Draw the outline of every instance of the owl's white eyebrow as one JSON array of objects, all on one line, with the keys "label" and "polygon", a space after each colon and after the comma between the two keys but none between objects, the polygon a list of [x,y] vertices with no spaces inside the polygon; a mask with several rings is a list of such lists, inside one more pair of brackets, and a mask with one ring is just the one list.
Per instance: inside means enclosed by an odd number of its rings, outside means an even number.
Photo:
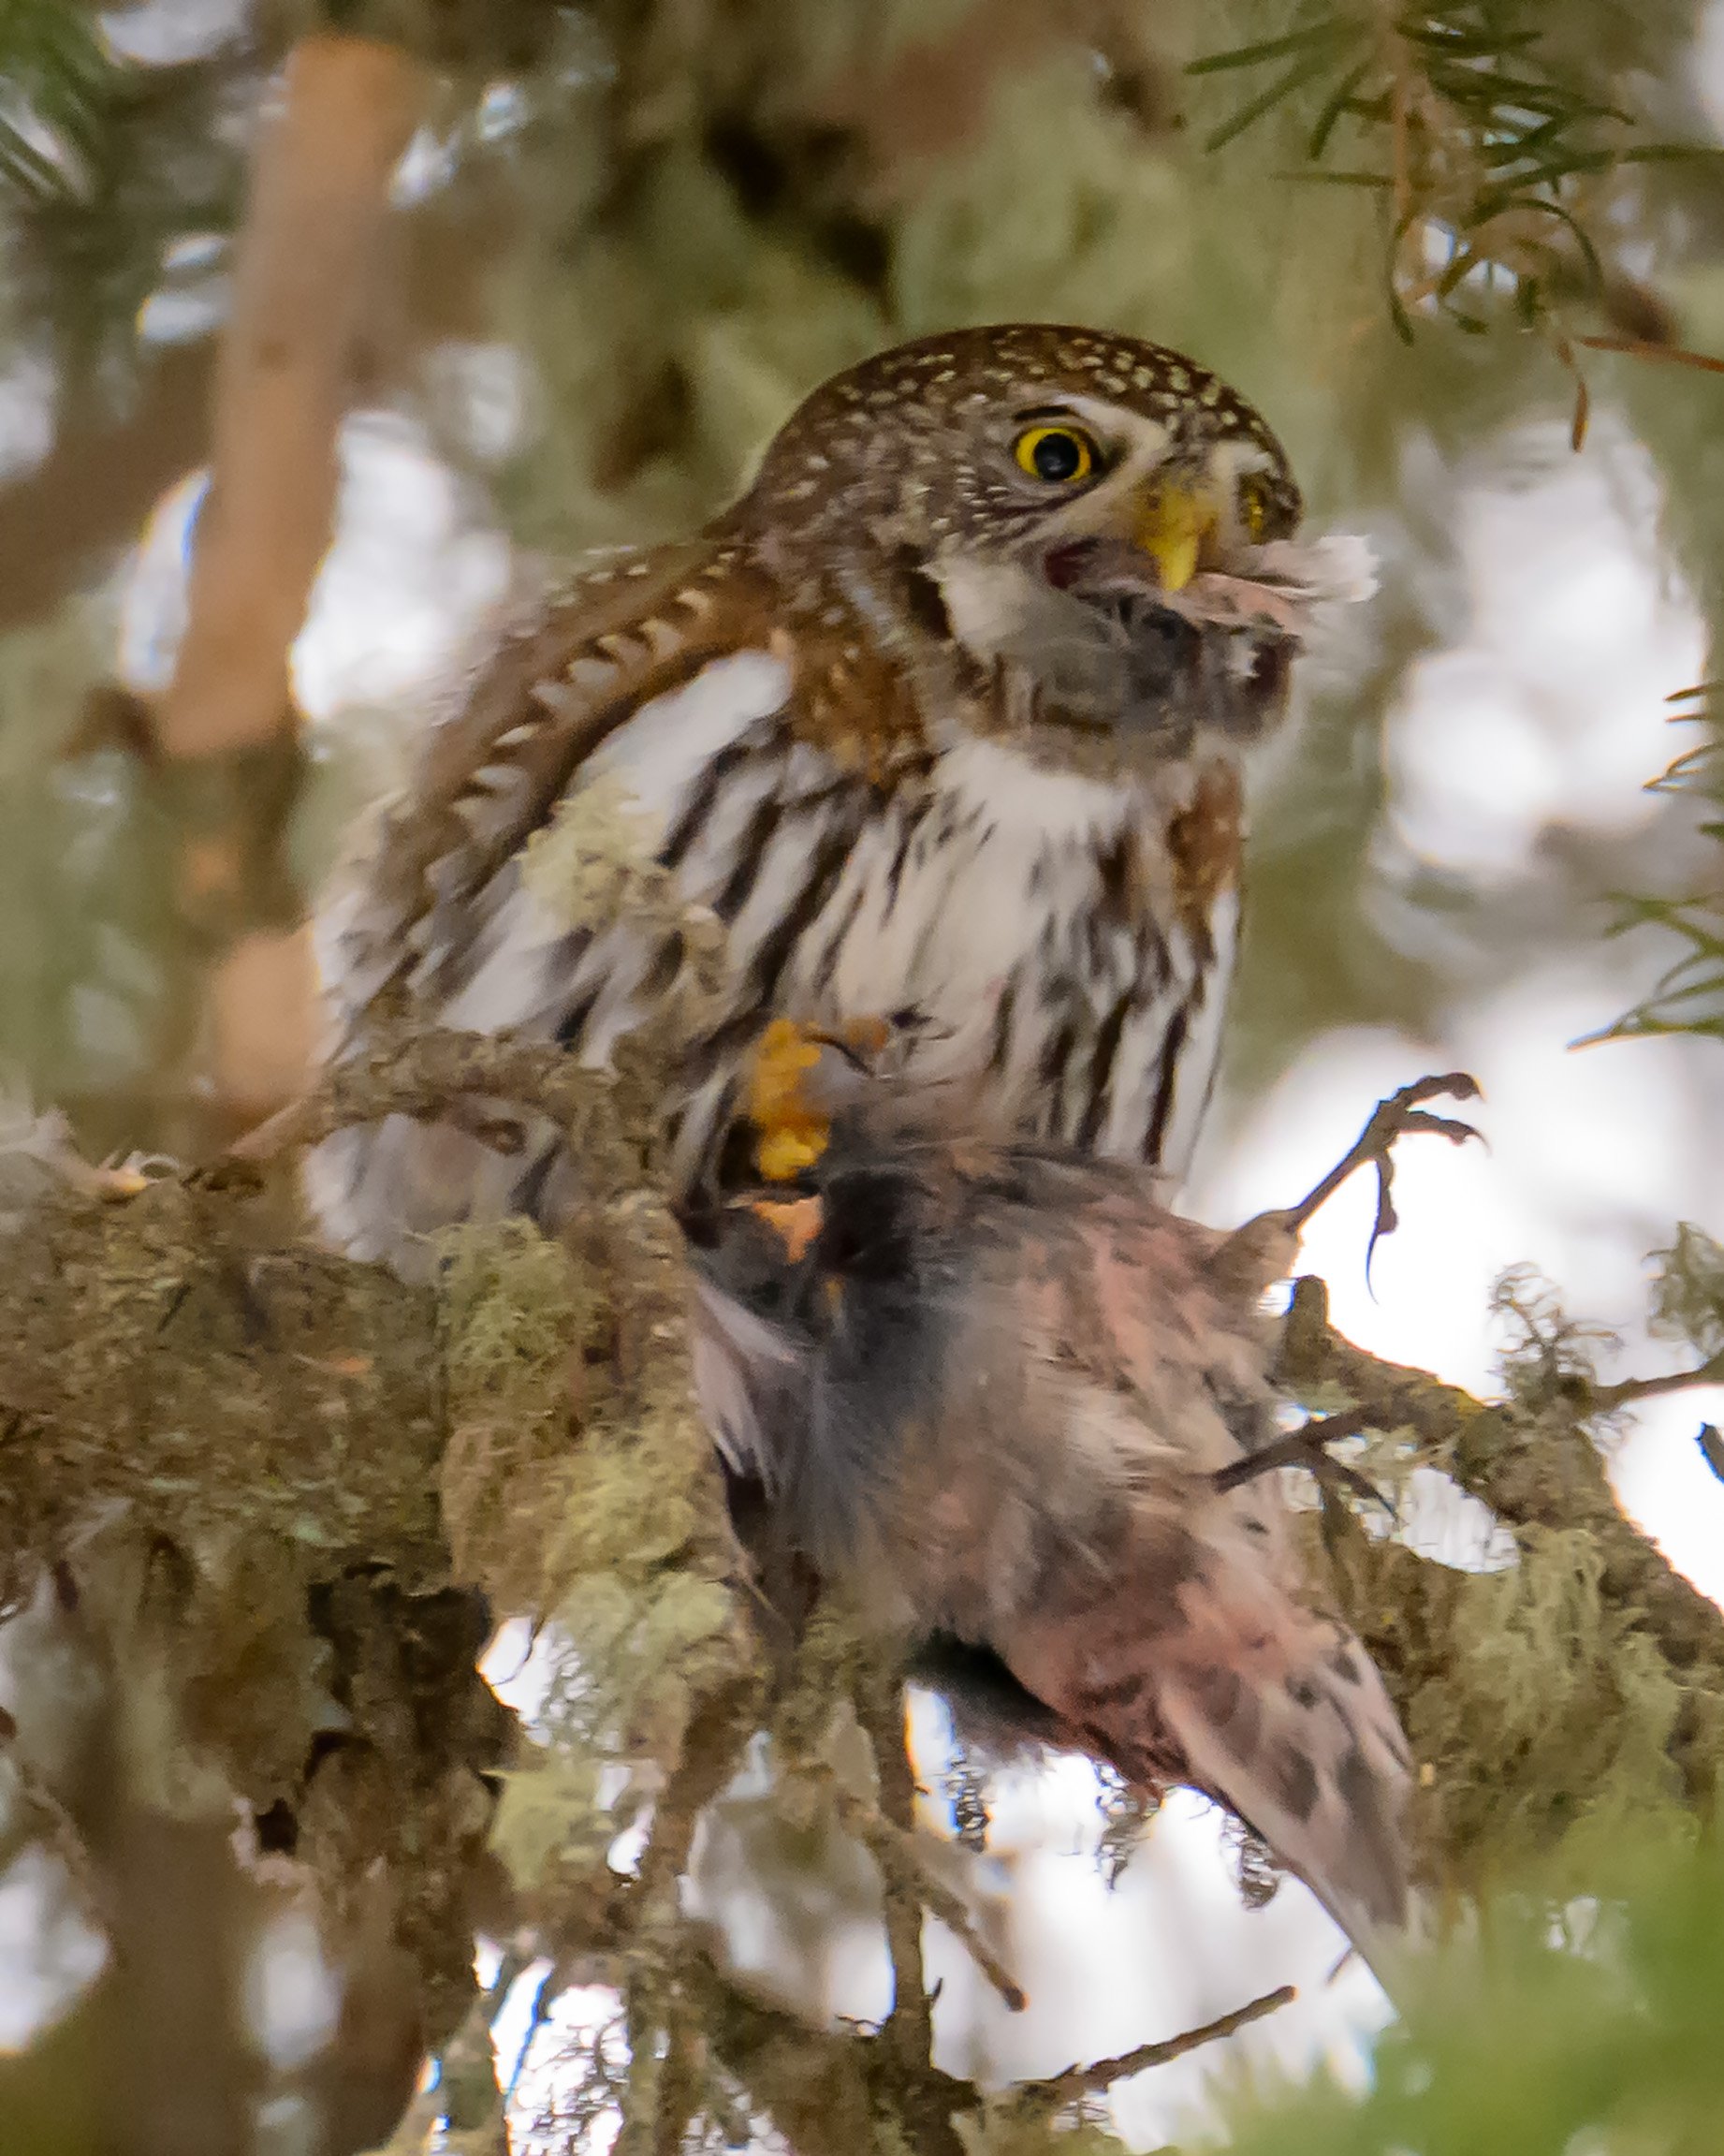
[{"label": "owl's white eyebrow", "polygon": [[1073,418],[1077,416],[1070,404],[1055,403],[1026,408],[1016,411],[1014,415],[1015,423],[1021,423],[1052,418]]}]

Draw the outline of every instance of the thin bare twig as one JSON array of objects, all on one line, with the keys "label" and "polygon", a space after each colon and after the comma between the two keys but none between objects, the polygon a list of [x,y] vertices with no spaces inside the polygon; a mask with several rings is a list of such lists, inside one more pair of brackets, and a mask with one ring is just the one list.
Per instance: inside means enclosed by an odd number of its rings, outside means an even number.
[{"label": "thin bare twig", "polygon": [[1223,1494],[1284,1467],[1303,1467],[1322,1482],[1335,1482],[1366,1503],[1379,1505],[1393,1518],[1395,1506],[1363,1474],[1328,1455],[1324,1449],[1329,1444],[1361,1434],[1367,1429],[1383,1426],[1384,1410],[1354,1409],[1308,1422],[1215,1472],[1210,1480],[1217,1494]]},{"label": "thin bare twig", "polygon": [[1169,2061],[1235,2033],[1294,2001],[1296,1988],[1288,1984],[1209,2022],[1175,2037],[1140,2046],[1128,2052],[1087,2065],[1070,2067],[1059,2075],[1021,2085],[1012,2094],[1013,2108],[1056,2110],[1089,2095],[1103,2093],[1118,2081]]},{"label": "thin bare twig", "polygon": [[895,1880],[909,1883],[921,1900],[917,1914],[918,1932],[922,1908],[957,1935],[987,1981],[1013,2012],[1022,2011],[1028,1997],[977,1931],[967,1909],[955,1892],[928,1871],[915,1845],[914,1837],[844,1786],[826,1764],[814,1761],[796,1770],[798,1776],[830,1790],[840,1823],[869,1849],[882,1868],[889,1892]]},{"label": "thin bare twig", "polygon": [[1694,1369],[1622,1381],[1595,1388],[1592,1399],[1596,1411],[1605,1415],[1640,1401],[1705,1386],[1724,1383],[1724,1352]]},{"label": "thin bare twig", "polygon": [[1724,374],[1724,359],[1694,352],[1683,347],[1668,345],[1645,339],[1592,334],[1574,334],[1571,341],[1586,348],[1666,362],[1712,373]]}]

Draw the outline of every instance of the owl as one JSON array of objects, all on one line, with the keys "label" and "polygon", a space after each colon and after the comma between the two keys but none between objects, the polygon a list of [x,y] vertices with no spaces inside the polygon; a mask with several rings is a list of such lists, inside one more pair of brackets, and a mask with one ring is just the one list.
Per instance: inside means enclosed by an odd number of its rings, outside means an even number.
[{"label": "owl", "polygon": [[[680,990],[696,961],[720,977],[665,1098],[665,1133],[677,1190],[718,1189],[736,1165],[739,1093],[749,1054],[775,1017],[831,1029],[881,1014],[915,1020],[919,1076],[981,1070],[990,1128],[1181,1172],[1208,1101],[1238,928],[1247,764],[1287,710],[1290,665],[1314,608],[1364,588],[1338,541],[1297,542],[1300,499],[1280,447],[1260,416],[1214,374],[1167,348],[1079,328],[1015,324],[931,336],[877,356],[817,389],[773,439],[746,494],[694,539],[611,557],[536,605],[502,637],[430,740],[415,784],[383,817],[319,931],[340,1040],[357,1047],[382,1008],[453,1027],[553,1037],[595,1064]],[[452,1222],[523,1211],[554,1227],[578,1193],[578,1166],[548,1125],[499,1148],[479,1128],[394,1122],[332,1139],[311,1163],[311,1193],[327,1226],[354,1253],[410,1263],[426,1232]],[[672,917],[585,918],[550,903],[527,860],[534,842],[584,801],[624,802],[659,873],[719,945]]]},{"label": "owl", "polygon": [[764,1489],[774,1540],[913,1648],[964,1721],[985,1684],[986,1741],[1075,1750],[1109,1764],[1140,1794],[1189,1783],[1232,1810],[1307,1884],[1376,1966],[1409,1926],[1409,1748],[1381,1678],[1356,1636],[1320,1603],[1305,1572],[1277,1461],[1292,1441],[1278,1436],[1263,1288],[1289,1268],[1300,1214],[1272,1214],[1228,1237],[1174,1214],[1141,1169],[1033,1140],[991,1141],[944,1113],[936,1090],[869,1082],[818,1122],[818,1141],[797,1172],[684,1210],[693,1268],[696,1383],[707,1422],[731,1468]]}]

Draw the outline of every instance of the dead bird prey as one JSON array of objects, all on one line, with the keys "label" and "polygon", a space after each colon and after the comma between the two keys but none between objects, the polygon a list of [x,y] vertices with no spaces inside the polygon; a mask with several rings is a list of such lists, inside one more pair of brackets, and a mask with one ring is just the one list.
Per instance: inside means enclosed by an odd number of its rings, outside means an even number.
[{"label": "dead bird prey", "polygon": [[[1109,1763],[1141,1792],[1191,1784],[1234,1811],[1308,1885],[1366,1955],[1408,1917],[1408,1747],[1379,1674],[1351,1631],[1320,1606],[1295,1549],[1282,1477],[1249,1466],[1288,1458],[1267,1372],[1274,1329],[1261,1293],[1290,1269],[1298,1230],[1338,1177],[1301,1206],[1225,1236],[1171,1213],[1143,1173],[1050,1146],[956,1137],[929,1118],[928,1093],[868,1078],[830,1115],[799,1100],[806,1160],[799,1173],[691,1216],[700,1402],[731,1470],[764,1486],[767,1518],[825,1579],[843,1582],[885,1626],[994,1657],[1018,1691],[1027,1732]],[[1470,1082],[1434,1079],[1384,1106],[1347,1166],[1385,1158],[1395,1127],[1464,1131],[1412,1104]],[[785,1087],[756,1088],[783,1125]]]}]

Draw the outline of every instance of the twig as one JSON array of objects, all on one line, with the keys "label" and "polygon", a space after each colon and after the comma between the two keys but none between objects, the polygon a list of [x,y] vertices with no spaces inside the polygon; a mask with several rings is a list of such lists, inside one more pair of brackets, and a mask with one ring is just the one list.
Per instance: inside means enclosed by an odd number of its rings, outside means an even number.
[{"label": "twig", "polygon": [[397,1114],[428,1120],[447,1118],[452,1103],[484,1097],[505,1100],[565,1123],[574,1123],[611,1104],[615,1083],[608,1075],[582,1065],[577,1056],[557,1044],[506,1034],[487,1034],[438,1030],[404,1030],[376,1034],[361,1052],[329,1067],[315,1087],[240,1138],[226,1157],[235,1162],[264,1165],[300,1148],[310,1148],[343,1129]]},{"label": "twig", "polygon": [[[1724,1614],[1677,1572],[1620,1509],[1586,1421],[1611,1404],[1611,1394],[1578,1386],[1571,1415],[1535,1417],[1508,1403],[1489,1405],[1415,1369],[1378,1360],[1341,1337],[1328,1324],[1326,1289],[1321,1280],[1309,1276],[1297,1280],[1283,1332],[1278,1379],[1295,1392],[1337,1386],[1375,1420],[1410,1428],[1423,1450],[1439,1460],[1454,1480],[1512,1529],[1584,1530],[1601,1559],[1600,1591],[1614,1606],[1635,1609],[1677,1673],[1708,1667],[1724,1675]],[[1680,1728],[1672,1740],[1672,1755],[1682,1767],[1688,1738]]]},{"label": "twig", "polygon": [[1592,1395],[1594,1410],[1606,1415],[1639,1401],[1724,1382],[1724,1352],[1692,1370],[1628,1380],[1595,1388]]},{"label": "twig", "polygon": [[728,1782],[756,1723],[760,1692],[751,1674],[722,1682],[699,1706],[683,1735],[680,1757],[659,1803],[634,1891],[635,1927],[628,1956],[626,2018],[630,2060],[617,2156],[674,2156],[700,2100],[691,2005],[682,1973],[691,1945],[680,1915],[679,1888],[699,1817]]},{"label": "twig", "polygon": [[[874,1853],[882,1870],[885,1927],[894,1976],[894,2002],[882,2035],[908,2064],[926,2065],[932,2058],[932,2009],[927,1987],[922,1939],[925,1902],[919,1868],[912,1871],[900,1858],[913,1828],[915,1783],[906,1749],[903,1685],[895,1671],[882,1675],[870,1672],[856,1688],[856,1714],[874,1753],[879,1791],[879,1811],[866,1826],[856,1816],[869,1811],[834,1781],[840,1813]],[[883,1828],[890,1829],[897,1861],[882,1855]]]},{"label": "twig", "polygon": [[1368,1503],[1379,1504],[1393,1518],[1395,1507],[1363,1474],[1328,1455],[1323,1448],[1329,1444],[1356,1435],[1384,1421],[1383,1410],[1355,1409],[1309,1422],[1260,1447],[1214,1473],[1210,1480],[1217,1494],[1225,1494],[1268,1473],[1289,1466],[1304,1467],[1320,1480],[1334,1481]]},{"label": "twig", "polygon": [[984,1975],[1012,2012],[1022,2011],[1028,2003],[1026,1994],[976,1930],[967,1909],[956,1893],[927,1870],[911,1833],[898,1826],[879,1811],[845,1788],[828,1766],[819,1761],[796,1767],[798,1777],[829,1789],[840,1822],[877,1858],[890,1889],[895,1879],[913,1884],[922,1906],[959,1938]]},{"label": "twig", "polygon": [[1586,348],[1667,362],[1712,373],[1724,374],[1724,359],[1694,352],[1683,347],[1664,345],[1645,339],[1590,334],[1576,334],[1570,341]]},{"label": "twig", "polygon": [[1118,2081],[1169,2061],[1235,2033],[1294,2001],[1296,1988],[1288,1984],[1209,2022],[1175,2037],[1140,2046],[1128,2052],[1084,2066],[1074,2066],[1056,2075],[1021,2085],[1012,2093],[1010,2107],[1034,2111],[1058,2110],[1088,2095],[1103,2093]]},{"label": "twig", "polygon": [[674,1899],[677,1884],[685,1868],[701,1812],[725,1789],[757,1724],[759,1691],[752,1672],[730,1677],[707,1696],[691,1719],[682,1740],[680,1759],[655,1811],[651,1833],[640,1863],[636,1892],[643,1906],[663,1896]]},{"label": "twig", "polygon": [[[687,1979],[701,2000],[703,2024],[716,2058],[748,2092],[750,2103],[801,2156],[851,2156],[876,2146],[874,2080],[883,2060],[878,2036],[813,2028],[786,2008],[763,1997],[712,1952],[696,1949],[691,1956]],[[920,2078],[929,2095],[947,2116],[980,2109],[981,2098],[973,2085],[932,2068]],[[915,2156],[926,2156],[923,2148],[912,2142]]]}]

